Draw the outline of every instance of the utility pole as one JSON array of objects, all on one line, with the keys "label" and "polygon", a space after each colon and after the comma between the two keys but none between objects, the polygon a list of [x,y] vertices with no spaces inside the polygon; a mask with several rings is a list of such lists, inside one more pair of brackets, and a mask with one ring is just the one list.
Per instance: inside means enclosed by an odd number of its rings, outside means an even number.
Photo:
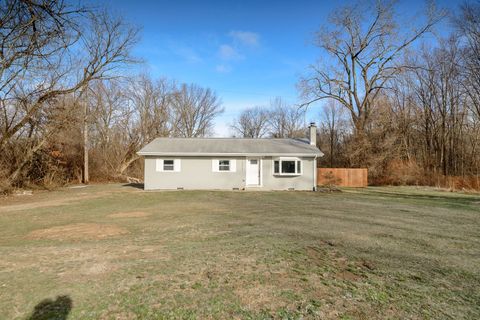
[{"label": "utility pole", "polygon": [[83,138],[84,160],[83,177],[83,181],[81,181],[85,184],[89,184],[89,168],[88,163],[89,165],[88,148],[88,101],[87,96],[88,88],[85,88],[84,103],[84,117]]}]

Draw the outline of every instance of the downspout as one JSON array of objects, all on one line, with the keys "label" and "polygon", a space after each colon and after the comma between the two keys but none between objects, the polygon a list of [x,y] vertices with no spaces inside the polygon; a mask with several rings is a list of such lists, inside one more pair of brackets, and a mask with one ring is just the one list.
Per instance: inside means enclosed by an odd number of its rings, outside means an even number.
[{"label": "downspout", "polygon": [[[309,126],[309,144],[312,146],[317,147],[317,130],[315,122],[311,122]],[[317,155],[315,155],[313,161],[313,184],[312,191],[316,191],[317,187],[316,185],[317,183]]]},{"label": "downspout", "polygon": [[245,160],[243,162],[243,168],[244,173],[243,175],[244,177],[243,182],[243,186],[244,184],[243,190],[247,190],[247,186],[246,182],[247,178],[247,166],[248,158],[249,157],[245,156]]}]

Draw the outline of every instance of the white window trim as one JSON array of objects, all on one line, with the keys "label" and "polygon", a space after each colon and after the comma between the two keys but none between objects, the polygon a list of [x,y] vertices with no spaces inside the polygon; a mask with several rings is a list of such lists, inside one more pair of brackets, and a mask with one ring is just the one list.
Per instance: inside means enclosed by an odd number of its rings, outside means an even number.
[{"label": "white window trim", "polygon": [[[161,172],[172,173],[181,172],[181,159],[156,159],[156,163],[155,164],[156,168],[156,172]],[[164,160],[173,160],[174,162],[174,170],[164,170]]]},{"label": "white window trim", "polygon": [[[232,172],[236,172],[236,159],[212,159],[212,172],[227,173]],[[220,160],[227,160],[230,162],[229,167],[229,171],[221,170],[220,169],[220,163],[219,165]]]},{"label": "white window trim", "polygon": [[[303,170],[304,164],[301,158],[295,157],[279,157],[277,158],[273,158],[272,161],[272,174],[275,176],[299,176],[303,175]],[[295,173],[282,173],[282,162],[285,161],[295,161]],[[279,172],[275,174],[275,161],[279,161]],[[298,160],[301,163],[299,172],[297,172]]]}]

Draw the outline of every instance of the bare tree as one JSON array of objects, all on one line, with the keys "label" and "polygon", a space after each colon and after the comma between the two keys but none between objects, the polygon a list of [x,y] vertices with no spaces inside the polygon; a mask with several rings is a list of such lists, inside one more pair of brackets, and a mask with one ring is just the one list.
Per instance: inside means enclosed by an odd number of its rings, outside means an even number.
[{"label": "bare tree", "polygon": [[426,136],[429,149],[426,153],[426,157],[434,157],[436,166],[432,169],[440,169],[443,176],[459,172],[458,153],[457,148],[461,148],[464,123],[467,109],[464,104],[466,91],[462,89],[462,82],[460,68],[461,63],[460,44],[455,36],[441,41],[439,47],[433,50],[428,48],[423,51],[421,63],[422,67],[415,70],[418,95],[421,99],[419,104],[423,110],[422,114],[424,118]]},{"label": "bare tree", "polygon": [[[14,116],[8,117],[8,110],[4,111],[7,126],[0,140],[0,148],[15,134],[19,132],[37,110],[43,107],[47,101],[62,95],[73,93],[85,88],[89,82],[108,76],[108,73],[120,65],[133,61],[129,55],[130,48],[136,40],[136,30],[128,29],[120,20],[116,20],[105,14],[98,14],[91,12],[88,22],[91,26],[91,30],[85,30],[79,36],[82,40],[84,51],[80,48],[76,50],[70,47],[58,49],[56,61],[52,58],[48,58],[48,66],[41,66],[43,70],[38,70],[39,66],[32,67],[31,75],[21,77],[17,74],[14,80],[22,82],[27,82],[23,88],[34,87],[27,92],[23,91],[20,97],[14,87],[6,93],[17,95],[4,97],[3,101],[10,99],[30,100],[30,107],[21,115],[14,112]],[[30,55],[35,57],[36,53],[32,51]],[[6,107],[4,102],[1,107]],[[85,56],[80,52],[86,52]]]},{"label": "bare tree", "polygon": [[459,16],[454,19],[455,24],[459,32],[460,36],[464,38],[466,44],[462,51],[464,68],[463,67],[465,89],[470,99],[469,105],[472,111],[479,120],[480,118],[480,37],[480,2],[474,3],[464,3],[461,7],[461,12]]},{"label": "bare tree", "polygon": [[261,138],[265,136],[268,132],[269,128],[269,118],[270,116],[268,110],[264,107],[260,107],[255,107],[243,110],[237,119],[235,119],[232,128],[236,134],[246,138]]},{"label": "bare tree", "polygon": [[339,8],[330,16],[329,25],[323,28],[317,33],[316,44],[329,56],[331,63],[311,67],[312,73],[301,80],[300,87],[307,104],[323,99],[334,99],[349,110],[353,123],[358,135],[363,135],[376,98],[389,81],[402,70],[402,66],[396,64],[398,56],[414,42],[430,31],[435,24],[442,18],[444,14],[437,14],[431,7],[426,22],[407,35],[403,35],[400,27],[405,25],[397,22],[394,1],[372,1],[367,5],[363,2],[359,2]]},{"label": "bare tree", "polygon": [[304,136],[305,109],[288,104],[278,96],[270,102],[269,117],[270,135],[275,138],[296,138]]},{"label": "bare tree", "polygon": [[338,159],[338,156],[341,150],[341,144],[343,136],[347,134],[347,122],[345,119],[344,109],[335,102],[330,100],[323,108],[320,125],[320,130],[321,138],[319,142],[322,143],[325,138],[326,142],[327,142],[322,149],[328,156],[328,162],[330,167],[334,167]]},{"label": "bare tree", "polygon": [[[89,142],[91,149],[95,154],[96,160],[99,164],[96,169],[111,177],[117,175],[123,159],[126,144],[129,121],[132,112],[129,105],[128,94],[128,87],[125,81],[118,79],[111,79],[107,81],[96,81],[89,87],[87,103],[89,111],[87,122],[90,126],[83,131],[88,131],[90,137]],[[94,172],[94,175],[99,176],[99,172]]]},{"label": "bare tree", "polygon": [[212,91],[193,84],[189,85],[183,84],[174,94],[172,100],[172,111],[175,117],[173,123],[173,135],[181,137],[199,137],[206,136],[212,133],[213,121],[216,117],[224,111],[220,101],[216,94]]},{"label": "bare tree", "polygon": [[[0,152],[17,139],[29,139],[28,131],[39,115],[48,112],[48,108],[64,96],[75,95],[79,98],[85,90],[90,82],[110,76],[114,70],[120,66],[133,61],[130,55],[130,50],[137,38],[137,30],[125,24],[122,20],[113,18],[106,13],[70,6],[61,1],[41,1],[12,0],[0,3],[1,24],[2,30],[10,30],[0,35],[1,50],[3,57],[0,67],[0,105],[2,117],[1,124]],[[26,150],[23,156],[27,163],[36,151],[45,143],[49,135],[45,135]],[[13,172],[8,177],[11,182],[19,177],[18,168],[13,168]],[[78,108],[79,103],[70,105]]]},{"label": "bare tree", "polygon": [[86,11],[81,7],[75,8],[67,6],[64,2],[52,0],[43,1],[7,0],[0,3],[0,29],[6,31],[0,33],[0,50],[1,54],[0,67],[0,91],[3,102],[14,89],[17,83],[22,77],[32,76],[33,72],[43,71],[58,60],[58,53],[77,42],[80,37],[79,25],[77,24],[79,15]]},{"label": "bare tree", "polygon": [[173,82],[163,78],[156,81],[146,75],[141,76],[131,79],[127,93],[128,95],[130,110],[129,116],[125,121],[125,126],[124,131],[126,135],[119,156],[121,162],[118,168],[118,174],[124,174],[125,170],[135,161],[140,158],[136,152],[145,144],[151,142],[154,138],[161,137],[167,137],[173,134],[174,129],[173,124],[175,116],[173,115],[172,103],[175,93],[175,87]]}]

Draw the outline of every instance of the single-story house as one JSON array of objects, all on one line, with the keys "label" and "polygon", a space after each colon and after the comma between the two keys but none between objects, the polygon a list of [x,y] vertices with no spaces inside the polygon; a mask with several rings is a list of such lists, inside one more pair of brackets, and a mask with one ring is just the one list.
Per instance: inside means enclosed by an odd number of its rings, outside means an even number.
[{"label": "single-story house", "polygon": [[309,139],[280,139],[220,138],[157,138],[140,150],[138,154],[144,157],[144,190],[165,189],[222,189],[297,190],[315,190],[316,186],[317,158],[324,155],[316,146],[316,127],[313,122],[309,128]]}]

